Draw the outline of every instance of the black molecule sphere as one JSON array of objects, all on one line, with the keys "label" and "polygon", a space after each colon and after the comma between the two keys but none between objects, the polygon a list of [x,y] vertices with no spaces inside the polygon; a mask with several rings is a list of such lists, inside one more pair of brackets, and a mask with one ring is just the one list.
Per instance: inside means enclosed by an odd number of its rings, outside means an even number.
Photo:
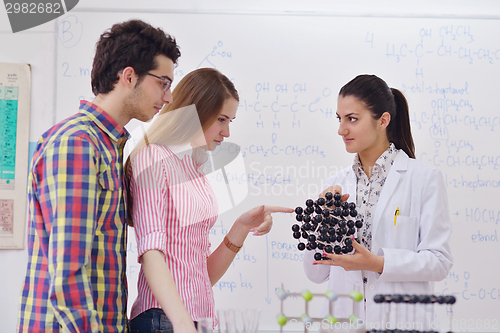
[{"label": "black molecule sphere", "polygon": [[322,252],[340,254],[352,254],[355,250],[353,249],[351,237],[357,237],[357,230],[363,226],[362,220],[355,220],[358,214],[355,202],[341,202],[341,193],[336,193],[326,192],[324,198],[312,199],[306,199],[304,207],[295,207],[295,218],[296,222],[292,227],[293,237],[299,241],[297,246],[299,250],[315,251],[314,256],[315,260],[326,260],[330,258],[322,255]]}]

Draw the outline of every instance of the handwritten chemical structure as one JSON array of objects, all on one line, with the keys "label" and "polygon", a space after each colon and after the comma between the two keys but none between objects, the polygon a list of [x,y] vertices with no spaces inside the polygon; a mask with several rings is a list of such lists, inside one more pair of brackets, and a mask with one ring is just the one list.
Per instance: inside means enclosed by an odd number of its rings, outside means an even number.
[{"label": "handwritten chemical structure", "polygon": [[408,37],[409,41],[403,42],[379,39],[379,35],[372,31],[368,30],[364,38],[364,43],[374,50],[383,50],[383,56],[394,63],[401,63],[409,61],[415,61],[415,77],[420,78],[424,77],[427,62],[425,60],[437,59],[450,60],[456,60],[460,63],[469,65],[482,64],[494,65],[499,63],[500,59],[500,46],[492,45],[494,46],[476,45],[478,43],[473,32],[474,28],[469,25],[455,25],[451,24],[437,27],[424,27],[415,30],[413,34]]},{"label": "handwritten chemical structure", "polygon": [[311,155],[319,156],[321,159],[326,157],[325,151],[321,150],[319,146],[315,145],[308,145],[304,146],[294,145],[281,146],[275,145],[271,146],[259,145],[250,145],[246,147],[242,147],[242,151],[243,157],[250,155],[259,155],[263,157],[267,157],[283,155],[300,157],[305,156],[313,156]]},{"label": "handwritten chemical structure", "polygon": [[[323,116],[328,119],[335,117],[335,112],[334,108],[335,102],[332,98],[332,90],[327,87],[309,97],[311,94],[306,83],[272,83],[266,81],[255,83],[254,90],[257,93],[254,100],[247,98],[241,101],[239,107],[244,111],[254,112],[256,115],[255,126],[260,129],[301,128],[304,124],[300,117],[309,117],[310,115]],[[285,121],[281,115],[282,115],[287,117]]]},{"label": "handwritten chemical structure", "polygon": [[232,52],[227,50],[224,46],[223,48],[224,44],[222,41],[218,41],[213,47],[210,53],[206,55],[196,68],[209,67],[213,68],[217,68],[216,64],[215,63],[217,59],[225,58],[228,59],[232,58]]}]

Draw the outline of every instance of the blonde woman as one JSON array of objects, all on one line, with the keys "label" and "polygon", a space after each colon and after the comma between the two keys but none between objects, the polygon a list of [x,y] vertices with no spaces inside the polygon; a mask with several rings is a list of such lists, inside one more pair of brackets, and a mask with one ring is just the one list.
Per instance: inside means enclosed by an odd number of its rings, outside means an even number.
[{"label": "blonde woman", "polygon": [[273,212],[293,212],[288,208],[265,206],[257,207],[241,215],[235,222],[221,244],[211,254],[208,235],[217,218],[217,204],[215,196],[202,170],[207,157],[206,151],[212,151],[230,135],[229,124],[235,119],[239,101],[238,93],[231,81],[217,70],[205,68],[188,73],[172,92],[173,102],[165,107],[148,130],[143,140],[133,150],[126,164],[129,193],[130,216],[136,231],[139,261],[141,265],[138,284],[138,296],[132,308],[130,326],[131,332],[182,332],[195,333],[198,318],[206,317],[215,319],[212,287],[225,273],[250,231],[259,236],[265,234],[271,230]]}]

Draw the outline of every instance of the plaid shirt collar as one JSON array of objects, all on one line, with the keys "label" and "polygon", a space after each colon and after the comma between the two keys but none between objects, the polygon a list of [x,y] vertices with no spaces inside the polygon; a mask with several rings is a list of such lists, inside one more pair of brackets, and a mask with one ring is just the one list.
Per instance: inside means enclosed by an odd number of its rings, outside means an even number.
[{"label": "plaid shirt collar", "polygon": [[129,132],[124,128],[119,125],[113,118],[102,109],[96,105],[83,99],[80,103],[80,112],[84,113],[103,131],[109,135],[109,137],[119,144],[124,144],[130,136]]}]

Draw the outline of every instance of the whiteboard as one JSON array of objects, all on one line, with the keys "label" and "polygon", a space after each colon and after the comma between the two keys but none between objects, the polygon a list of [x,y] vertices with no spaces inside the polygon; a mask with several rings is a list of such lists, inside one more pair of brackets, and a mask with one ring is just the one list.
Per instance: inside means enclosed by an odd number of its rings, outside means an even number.
[{"label": "whiteboard", "polygon": [[[246,210],[263,203],[293,207],[302,206],[307,198],[316,198],[324,178],[352,163],[353,156],[345,152],[344,145],[337,134],[336,97],[340,87],[360,73],[372,73],[381,77],[392,87],[400,89],[408,99],[417,158],[439,168],[444,174],[448,192],[453,227],[451,247],[455,263],[448,277],[434,286],[436,294],[454,294],[458,301],[453,307],[441,306],[438,311],[444,329],[448,328],[446,321],[454,319],[453,331],[500,332],[500,265],[496,257],[499,252],[498,233],[500,218],[500,149],[498,144],[500,125],[498,106],[500,63],[500,22],[495,20],[424,18],[340,17],[313,15],[257,15],[121,13],[79,12],[59,19],[57,33],[57,84],[56,117],[58,122],[76,112],[79,99],[91,100],[90,75],[95,43],[101,33],[115,23],[137,17],[161,27],[177,39],[183,53],[174,74],[176,82],[190,71],[200,67],[216,67],[233,81],[240,94],[240,105],[228,141],[239,144],[245,168],[242,172],[228,173],[230,184],[245,188],[248,192],[234,207],[221,214],[210,236],[213,246],[217,246],[235,219]],[[245,245],[227,272],[214,287],[217,308],[261,308],[260,329],[279,330],[276,320],[281,305],[274,292],[283,285],[290,292],[299,292],[306,288],[313,292],[325,292],[326,284],[314,285],[306,278],[302,268],[303,253],[298,251],[290,227],[295,221],[293,214],[276,214],[273,229],[266,237],[248,237]],[[129,234],[128,274],[131,306],[136,294],[136,279],[139,267],[136,261],[134,234]],[[304,312],[304,302],[296,297],[285,301],[285,315],[298,316]],[[323,301],[312,299],[309,311],[311,316],[318,316]],[[126,128],[134,132],[141,125],[132,121]],[[296,325],[285,328],[300,330],[304,326]]]}]

